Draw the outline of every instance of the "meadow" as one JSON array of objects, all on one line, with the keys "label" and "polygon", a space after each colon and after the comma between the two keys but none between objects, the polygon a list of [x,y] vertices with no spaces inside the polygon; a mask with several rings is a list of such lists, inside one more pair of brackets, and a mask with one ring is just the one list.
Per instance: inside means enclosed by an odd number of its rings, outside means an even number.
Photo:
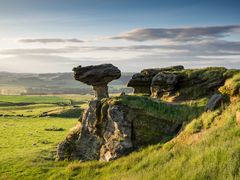
[{"label": "meadow", "polygon": [[[70,128],[72,128],[77,122],[83,108],[85,108],[87,100],[89,100],[90,96],[78,95],[44,96],[19,96],[0,96],[0,175],[0,179],[12,179],[25,178],[29,179],[43,177],[46,168],[54,169],[56,149],[57,144],[64,139]],[[42,165],[43,162],[50,164],[50,166]]]}]

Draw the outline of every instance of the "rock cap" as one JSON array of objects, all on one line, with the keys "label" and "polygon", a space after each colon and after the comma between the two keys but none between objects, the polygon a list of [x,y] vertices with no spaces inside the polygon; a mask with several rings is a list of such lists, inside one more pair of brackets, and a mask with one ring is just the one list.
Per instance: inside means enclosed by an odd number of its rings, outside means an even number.
[{"label": "rock cap", "polygon": [[102,64],[100,65],[96,65],[86,66],[84,67],[80,66],[73,68],[74,74],[74,78],[78,81],[80,81],[86,84],[94,86],[98,86],[105,85],[112,81],[112,80],[120,78],[121,74],[121,71],[115,66],[111,64]]}]

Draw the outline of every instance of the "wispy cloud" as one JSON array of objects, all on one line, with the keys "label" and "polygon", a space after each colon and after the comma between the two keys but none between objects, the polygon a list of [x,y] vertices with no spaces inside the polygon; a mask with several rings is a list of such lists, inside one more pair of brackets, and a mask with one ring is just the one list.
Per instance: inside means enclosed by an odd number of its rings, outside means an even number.
[{"label": "wispy cloud", "polygon": [[173,56],[177,54],[177,55],[182,54],[188,54],[193,56],[214,55],[240,55],[240,42],[238,41],[232,42],[234,41],[216,40],[212,41],[202,41],[196,42],[192,44],[184,44],[162,45],[140,45],[118,46],[69,46],[58,48],[29,48],[21,49],[23,48],[14,49],[10,49],[0,50],[0,55],[20,55],[43,54],[41,55],[50,54],[71,54],[75,53],[96,52],[101,51],[116,52],[120,53],[126,51],[133,52],[152,53],[156,52],[164,54],[169,54]]},{"label": "wispy cloud", "polygon": [[41,38],[37,39],[20,39],[19,42],[24,43],[45,43],[43,44],[48,43],[82,43],[85,41],[75,38],[70,39],[54,38]]},{"label": "wispy cloud", "polygon": [[215,38],[227,36],[228,34],[236,31],[240,31],[240,25],[229,25],[225,26],[215,26],[199,27],[177,28],[153,28],[139,29],[135,29],[117,36],[110,37],[110,39],[122,39],[136,41],[142,41],[155,40],[166,39],[176,41],[190,41],[208,38]]}]

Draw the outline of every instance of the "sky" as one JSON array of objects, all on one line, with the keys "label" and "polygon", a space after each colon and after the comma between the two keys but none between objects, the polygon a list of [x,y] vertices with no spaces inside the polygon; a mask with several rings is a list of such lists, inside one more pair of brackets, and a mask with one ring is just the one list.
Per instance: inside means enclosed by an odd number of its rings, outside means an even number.
[{"label": "sky", "polygon": [[0,71],[5,71],[21,73],[41,73],[70,72],[74,66],[83,65],[90,65],[106,63],[111,63],[117,66],[124,72],[137,72],[145,68],[163,67],[175,65],[183,65],[187,68],[196,68],[210,66],[224,66],[228,68],[240,68],[240,0],[169,0],[165,1],[161,0],[43,0],[0,0]]}]

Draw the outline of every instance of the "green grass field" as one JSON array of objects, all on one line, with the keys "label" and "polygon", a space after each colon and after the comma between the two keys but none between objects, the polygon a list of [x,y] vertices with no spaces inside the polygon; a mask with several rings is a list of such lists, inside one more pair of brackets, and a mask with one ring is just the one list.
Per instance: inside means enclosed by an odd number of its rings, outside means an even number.
[{"label": "green grass field", "polygon": [[[143,148],[126,156],[111,162],[101,162],[95,161],[87,162],[69,161],[55,162],[57,144],[65,138],[68,132],[77,122],[78,118],[64,115],[60,108],[70,109],[74,106],[80,109],[86,106],[86,101],[91,97],[87,96],[67,96],[0,96],[1,105],[0,106],[0,112],[5,115],[0,117],[0,179],[89,179],[176,179],[231,179],[235,180],[240,179],[240,127],[236,122],[236,112],[240,105],[239,97],[235,99],[230,106],[218,110],[197,115],[185,128],[179,135],[168,142],[163,142]],[[154,114],[158,109],[162,114],[161,105],[146,101],[142,102],[133,97],[127,97],[124,102],[128,101],[133,106],[146,106],[151,107],[148,112]],[[39,116],[44,112],[50,112],[55,108],[59,108],[58,116]],[[183,105],[188,105],[194,108],[201,107],[205,100],[201,100],[199,103],[189,102]],[[176,111],[179,111],[179,117],[186,112],[185,107],[177,108]],[[13,103],[28,103],[20,106]],[[173,116],[180,120],[176,114],[172,113]],[[12,103],[10,106],[3,103]],[[31,109],[32,112],[27,112]]]},{"label": "green grass field", "polygon": [[[82,111],[90,97],[89,96],[67,95],[62,96],[0,96],[0,143],[0,179],[38,179],[38,177],[46,177],[44,168],[54,169],[55,164],[60,164],[55,162],[56,147],[58,143],[64,139],[70,128],[72,128],[76,123]],[[51,131],[51,129],[60,129],[60,131]]]}]

